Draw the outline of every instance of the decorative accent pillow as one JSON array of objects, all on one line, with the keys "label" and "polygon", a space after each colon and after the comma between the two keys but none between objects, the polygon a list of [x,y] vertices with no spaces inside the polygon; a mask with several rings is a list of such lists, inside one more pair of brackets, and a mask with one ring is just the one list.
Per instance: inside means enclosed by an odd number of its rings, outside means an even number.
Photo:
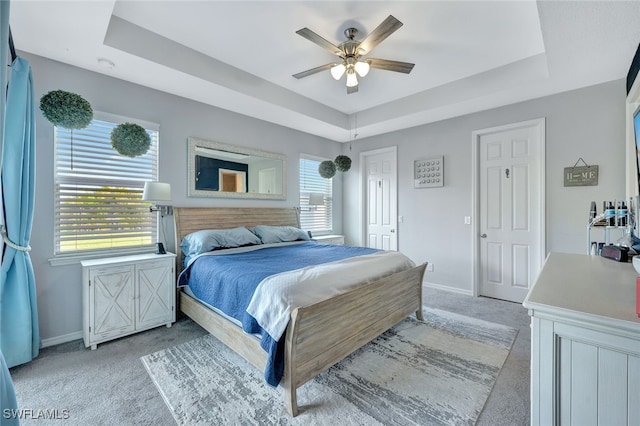
[{"label": "decorative accent pillow", "polygon": [[256,234],[261,239],[263,244],[295,241],[300,240],[309,240],[308,233],[302,229],[290,226],[278,226],[260,225],[252,228],[252,232]]},{"label": "decorative accent pillow", "polygon": [[181,243],[181,247],[182,251],[186,257],[190,257],[213,250],[223,248],[231,248],[249,245],[261,244],[261,240],[253,233],[243,226],[231,229],[213,230],[203,230],[194,232],[185,236]]}]

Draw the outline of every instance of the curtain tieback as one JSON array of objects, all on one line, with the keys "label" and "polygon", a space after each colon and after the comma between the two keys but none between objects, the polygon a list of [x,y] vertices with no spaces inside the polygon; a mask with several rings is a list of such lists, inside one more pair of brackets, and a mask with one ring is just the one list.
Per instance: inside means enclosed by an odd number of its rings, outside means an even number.
[{"label": "curtain tieback", "polygon": [[25,246],[21,246],[15,243],[9,239],[6,232],[6,228],[2,227],[0,233],[5,244],[14,249],[19,251],[26,252],[30,251],[31,249],[30,245]]}]

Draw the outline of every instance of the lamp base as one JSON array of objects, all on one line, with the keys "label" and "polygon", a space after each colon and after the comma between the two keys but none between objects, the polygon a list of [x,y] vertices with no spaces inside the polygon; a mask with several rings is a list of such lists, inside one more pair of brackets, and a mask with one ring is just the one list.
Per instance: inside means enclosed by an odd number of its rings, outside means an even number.
[{"label": "lamp base", "polygon": [[164,248],[164,246],[162,242],[158,242],[157,244],[156,242],[156,254],[166,254],[166,252]]}]

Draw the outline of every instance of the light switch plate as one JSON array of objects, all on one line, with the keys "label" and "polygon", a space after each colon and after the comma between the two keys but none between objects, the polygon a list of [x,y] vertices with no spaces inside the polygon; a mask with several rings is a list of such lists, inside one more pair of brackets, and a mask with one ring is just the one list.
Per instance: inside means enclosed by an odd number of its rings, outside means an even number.
[{"label": "light switch plate", "polygon": [[423,188],[440,187],[444,186],[444,156],[433,156],[414,160],[414,188]]}]

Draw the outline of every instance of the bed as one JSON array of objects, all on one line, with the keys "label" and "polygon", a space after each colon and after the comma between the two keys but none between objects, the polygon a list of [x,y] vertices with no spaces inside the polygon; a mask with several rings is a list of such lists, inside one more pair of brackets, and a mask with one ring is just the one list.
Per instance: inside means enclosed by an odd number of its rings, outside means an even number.
[{"label": "bed", "polygon": [[[299,409],[296,396],[296,389],[413,313],[422,320],[422,280],[426,263],[391,274],[372,282],[365,283],[346,292],[307,306],[291,309],[289,322],[284,335],[284,372],[280,385],[284,390],[285,409],[292,416],[296,416]],[[229,229],[241,226],[251,228],[258,225],[287,226],[300,227],[298,208],[184,208],[174,207],[176,252],[181,254],[179,245],[184,236],[203,229]],[[259,369],[264,370],[268,362],[267,353],[262,349],[259,338],[245,332],[238,326],[185,291],[179,291],[179,309],[229,347]],[[179,255],[178,274],[183,266],[183,259]]]}]

